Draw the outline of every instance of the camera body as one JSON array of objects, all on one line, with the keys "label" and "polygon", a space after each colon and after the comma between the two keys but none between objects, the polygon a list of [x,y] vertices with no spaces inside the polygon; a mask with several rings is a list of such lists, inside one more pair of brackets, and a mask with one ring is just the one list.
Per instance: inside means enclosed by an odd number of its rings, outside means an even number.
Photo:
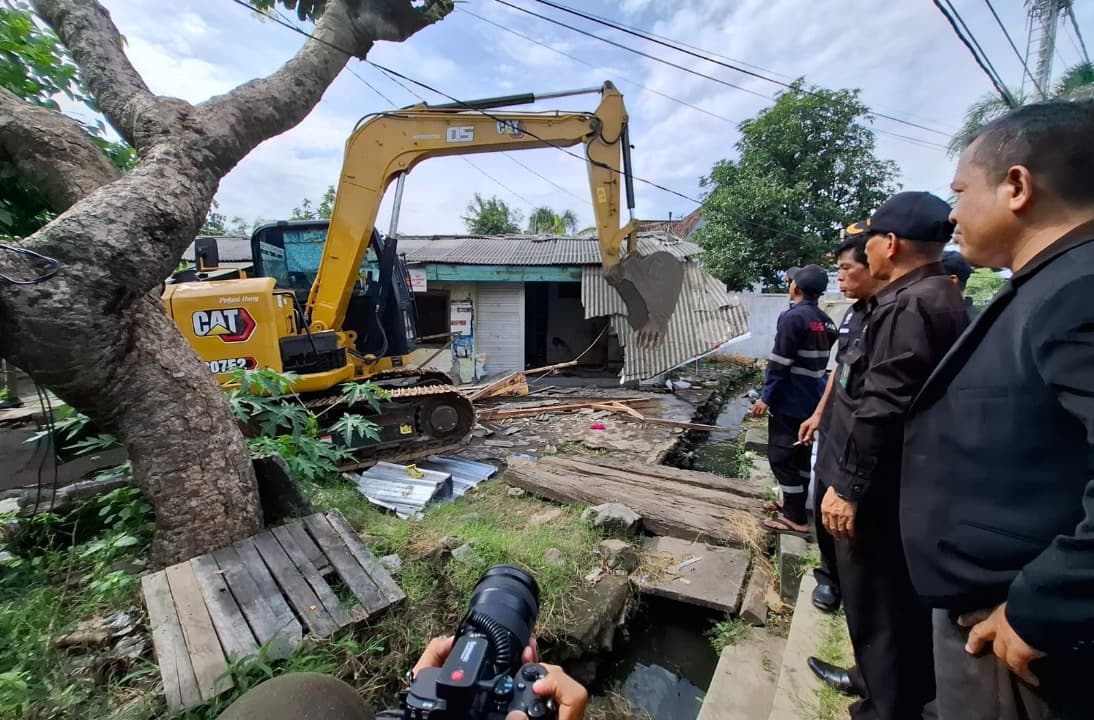
[{"label": "camera body", "polygon": [[458,629],[452,650],[441,668],[427,668],[419,672],[400,700],[404,720],[502,720],[513,710],[523,711],[531,720],[549,719],[558,716],[553,702],[536,696],[533,691],[534,683],[548,674],[543,667],[534,663],[521,665],[522,650],[527,645],[538,614],[539,589],[532,577],[518,568],[501,565],[489,569],[473,590],[468,611]]}]

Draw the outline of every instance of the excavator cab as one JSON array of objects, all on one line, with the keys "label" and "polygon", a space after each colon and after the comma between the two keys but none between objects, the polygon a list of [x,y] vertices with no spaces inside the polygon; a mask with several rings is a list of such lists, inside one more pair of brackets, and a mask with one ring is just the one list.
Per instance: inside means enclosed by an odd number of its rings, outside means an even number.
[{"label": "excavator cab", "polygon": [[[373,230],[373,236],[358,270],[358,276],[349,300],[342,329],[355,334],[354,350],[363,357],[387,358],[396,368],[417,346],[417,316],[406,264],[397,252],[396,241]],[[252,233],[251,245],[255,276],[274,278],[278,290],[292,290],[299,308],[304,308],[317,274],[328,232],[329,220],[282,221],[261,226]]]}]

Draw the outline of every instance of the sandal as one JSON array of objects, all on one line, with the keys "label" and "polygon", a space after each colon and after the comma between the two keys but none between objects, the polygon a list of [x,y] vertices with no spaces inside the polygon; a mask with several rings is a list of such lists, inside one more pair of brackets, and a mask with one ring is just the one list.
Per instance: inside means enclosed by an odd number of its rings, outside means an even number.
[{"label": "sandal", "polygon": [[763,506],[763,510],[766,512],[782,512],[783,508],[782,504],[776,501],[766,501]]},{"label": "sandal", "polygon": [[785,518],[768,518],[760,521],[761,529],[769,533],[778,534],[787,534],[809,540],[810,535],[808,529],[804,531],[798,530],[791,525]]}]

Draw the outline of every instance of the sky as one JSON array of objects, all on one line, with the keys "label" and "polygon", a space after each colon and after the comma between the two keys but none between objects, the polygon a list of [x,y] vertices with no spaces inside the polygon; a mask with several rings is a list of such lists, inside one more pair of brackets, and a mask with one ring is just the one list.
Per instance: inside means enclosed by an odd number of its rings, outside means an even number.
[{"label": "sky", "polygon": [[[703,192],[700,180],[718,160],[736,157],[737,125],[770,105],[779,86],[574,17],[532,0],[505,1],[742,88],[738,89],[663,64],[507,7],[497,0],[465,0],[447,18],[401,43],[378,42],[367,58],[461,100],[527,92],[540,93],[590,87],[612,79],[624,94],[630,118],[634,175],[676,191],[676,195],[638,181],[636,216],[643,219],[677,218],[694,210]],[[763,70],[763,74],[786,81],[803,75],[810,84],[836,89],[856,88],[871,109],[940,131],[931,132],[882,118],[874,120],[878,156],[897,162],[903,189],[928,190],[946,197],[955,160],[933,144],[944,145],[969,104],[993,88],[931,0],[562,0],[560,2]],[[276,70],[300,48],[305,38],[228,0],[102,0],[127,42],[127,55],[153,91],[197,103]],[[344,142],[361,116],[421,101],[448,102],[448,98],[408,84],[410,92],[367,63],[353,59],[302,123],[258,147],[223,180],[216,198],[221,213],[246,219],[286,219],[305,196],[317,202],[328,185],[337,185]],[[534,206],[574,210],[582,228],[593,222],[584,162],[552,148],[429,160],[408,175],[398,231],[407,234],[452,234],[466,231],[461,218],[474,193],[497,196],[527,217]],[[1021,64],[983,0],[952,0],[1000,74],[1015,87],[1022,78]],[[1022,53],[1028,34],[1023,1],[994,0],[995,8]],[[1064,22],[1058,34],[1054,76],[1081,59],[1073,28]],[[598,98],[587,95],[548,101],[521,109],[592,110]],[[1075,7],[1080,27],[1094,40],[1094,3],[1082,2]],[[394,190],[387,192],[378,225],[386,232]],[[283,15],[308,31],[290,12]]]}]

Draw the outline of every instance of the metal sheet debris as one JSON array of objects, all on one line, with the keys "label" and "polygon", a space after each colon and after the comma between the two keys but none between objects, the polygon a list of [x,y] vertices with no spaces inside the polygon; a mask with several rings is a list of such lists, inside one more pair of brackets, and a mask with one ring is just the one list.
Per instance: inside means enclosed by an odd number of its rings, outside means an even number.
[{"label": "metal sheet debris", "polygon": [[420,463],[417,467],[450,474],[453,497],[460,497],[470,489],[491,477],[498,472],[498,468],[491,464],[476,462],[444,456],[431,456],[424,462]]},{"label": "metal sheet debris", "polygon": [[417,466],[417,473],[407,466],[384,462],[380,462],[362,473],[351,476],[361,493],[372,503],[392,510],[401,518],[418,517],[430,502],[451,495],[452,491],[451,474]]}]

